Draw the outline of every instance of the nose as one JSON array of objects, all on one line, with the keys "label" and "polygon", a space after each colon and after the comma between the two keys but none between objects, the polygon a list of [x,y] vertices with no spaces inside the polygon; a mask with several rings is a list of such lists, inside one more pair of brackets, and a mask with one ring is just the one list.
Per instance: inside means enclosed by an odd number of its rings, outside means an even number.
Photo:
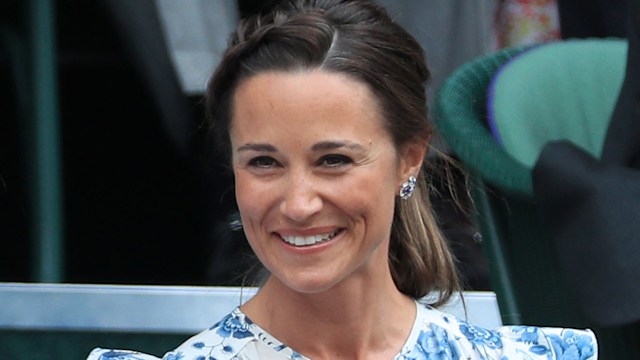
[{"label": "nose", "polygon": [[284,194],[283,199],[280,205],[280,210],[286,217],[298,223],[302,223],[308,220],[321,210],[323,202],[312,180],[305,176],[292,176],[286,189],[284,189]]}]

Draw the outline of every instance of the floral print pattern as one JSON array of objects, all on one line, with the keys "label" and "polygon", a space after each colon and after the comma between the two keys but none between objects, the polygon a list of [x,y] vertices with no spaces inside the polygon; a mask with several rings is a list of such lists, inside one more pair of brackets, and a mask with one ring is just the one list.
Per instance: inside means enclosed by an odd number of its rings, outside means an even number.
[{"label": "floral print pattern", "polygon": [[211,328],[209,330],[215,330],[217,334],[224,338],[232,337],[238,339],[243,339],[254,335],[249,330],[252,324],[252,322],[242,314],[234,312],[225,317],[225,318]]},{"label": "floral print pattern", "polygon": [[464,323],[460,325],[460,330],[471,343],[475,345],[488,347],[492,349],[502,348],[502,343],[501,338],[499,333],[475,326],[468,324]]},{"label": "floral print pattern", "polygon": [[[580,360],[597,359],[597,344],[594,334],[589,330],[582,330],[525,326],[505,326],[492,330],[473,325],[425,305],[416,302],[417,310],[417,317],[408,340],[394,360],[456,360],[460,359],[499,360],[527,359],[534,360]],[[166,354],[162,360],[254,360],[258,359],[281,360],[305,360],[306,358],[276,339],[249,319],[238,307],[209,329],[191,338],[175,350]],[[155,357],[131,351],[98,349],[91,352],[87,360],[160,360]]]},{"label": "floral print pattern", "polygon": [[418,340],[410,355],[403,357],[407,360],[426,360],[453,359],[458,358],[456,344],[451,342],[445,329],[432,324],[427,331],[421,330]]},{"label": "floral print pattern", "polygon": [[557,355],[558,359],[567,360],[577,360],[590,359],[594,357],[594,349],[591,338],[588,336],[572,330],[565,330],[559,335],[551,335],[550,339],[554,350]]}]

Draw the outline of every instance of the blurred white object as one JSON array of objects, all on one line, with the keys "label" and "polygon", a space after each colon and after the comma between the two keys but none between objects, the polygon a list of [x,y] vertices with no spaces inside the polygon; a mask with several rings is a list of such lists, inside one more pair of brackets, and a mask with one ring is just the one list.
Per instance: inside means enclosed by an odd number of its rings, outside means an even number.
[{"label": "blurred white object", "polygon": [[[257,288],[223,287],[145,286],[117,285],[42,284],[0,283],[0,329],[48,330],[113,331],[182,333],[189,334],[198,332],[210,327],[238,306],[250,299],[256,292]],[[458,296],[440,310],[485,328],[496,328],[502,324],[495,294],[491,292],[465,292],[466,312]]]}]

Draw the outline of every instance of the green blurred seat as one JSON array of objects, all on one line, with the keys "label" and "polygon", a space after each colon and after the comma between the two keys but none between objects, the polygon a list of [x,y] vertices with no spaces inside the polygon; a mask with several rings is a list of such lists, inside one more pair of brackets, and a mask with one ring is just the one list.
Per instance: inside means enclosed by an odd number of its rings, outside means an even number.
[{"label": "green blurred seat", "polygon": [[609,120],[623,80],[627,45],[625,41],[612,39],[566,41],[505,49],[476,59],[459,68],[441,87],[436,100],[434,118],[441,135],[456,156],[469,171],[476,208],[477,222],[483,237],[484,250],[490,265],[492,283],[498,298],[502,319],[505,324],[522,324],[569,327],[589,327],[595,330],[601,346],[601,359],[640,359],[640,350],[637,344],[640,333],[636,326],[604,329],[592,324],[578,306],[575,296],[559,272],[561,257],[556,253],[553,240],[544,225],[534,199],[531,172],[540,151],[547,141],[567,138],[597,156],[600,152]]}]

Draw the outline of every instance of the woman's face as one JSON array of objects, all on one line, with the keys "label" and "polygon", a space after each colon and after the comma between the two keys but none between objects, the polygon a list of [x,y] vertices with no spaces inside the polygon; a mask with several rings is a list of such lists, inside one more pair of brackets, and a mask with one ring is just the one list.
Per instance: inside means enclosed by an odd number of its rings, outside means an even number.
[{"label": "woman's face", "polygon": [[295,291],[310,293],[325,291],[346,279],[357,277],[376,280],[380,273],[388,272],[387,257],[395,196],[408,176],[416,173],[424,151],[417,155],[409,151],[398,151],[384,126],[375,98],[365,85],[342,75],[319,70],[307,72],[269,72],[256,75],[242,82],[234,94],[233,115],[230,131],[237,200],[245,233],[255,253],[274,278]]}]

